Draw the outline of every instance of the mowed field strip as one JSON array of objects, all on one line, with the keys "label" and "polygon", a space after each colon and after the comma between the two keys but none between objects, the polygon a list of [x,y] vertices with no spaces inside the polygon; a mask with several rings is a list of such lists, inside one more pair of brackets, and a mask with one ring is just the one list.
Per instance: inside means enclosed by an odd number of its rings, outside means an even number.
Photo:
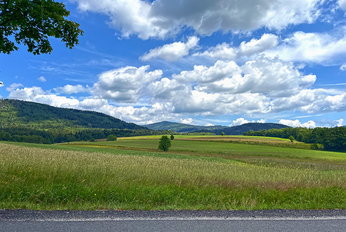
[{"label": "mowed field strip", "polygon": [[261,137],[257,138],[241,136],[186,136],[177,136],[168,152],[161,152],[157,149],[159,136],[150,136],[121,138],[113,142],[103,141],[50,145],[7,143],[0,143],[0,209],[43,209],[47,210],[64,209],[98,210],[105,209],[128,210],[167,210],[246,209],[346,209],[346,153],[341,153],[310,150],[308,145],[287,140]]}]

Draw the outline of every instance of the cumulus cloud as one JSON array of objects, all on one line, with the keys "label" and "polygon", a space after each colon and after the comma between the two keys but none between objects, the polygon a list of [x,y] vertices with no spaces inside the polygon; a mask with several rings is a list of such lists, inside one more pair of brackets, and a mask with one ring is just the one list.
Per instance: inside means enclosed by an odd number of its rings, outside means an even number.
[{"label": "cumulus cloud", "polygon": [[345,30],[346,29],[342,28],[328,33],[306,33],[301,31],[297,32],[283,40],[281,44],[274,49],[266,51],[265,54],[268,56],[274,57],[278,56],[279,58],[287,61],[304,62],[313,62],[323,64],[337,64],[344,61],[346,54],[346,37]]},{"label": "cumulus cloud", "polygon": [[232,124],[229,126],[236,126],[244,124],[249,123],[249,121],[243,118],[239,118],[235,120],[234,120]]},{"label": "cumulus cloud", "polygon": [[193,54],[193,56],[205,56],[225,60],[234,60],[239,59],[243,57],[250,57],[261,53],[267,50],[274,48],[278,45],[279,40],[278,36],[271,34],[263,34],[260,39],[253,39],[248,42],[243,41],[238,47],[233,47],[229,44],[225,43],[219,44],[214,47],[209,48],[207,51],[202,52]]},{"label": "cumulus cloud", "polygon": [[278,40],[279,40],[277,36],[272,34],[265,34],[259,39],[253,39],[248,42],[242,42],[239,47],[239,54],[242,56],[249,56],[260,53],[264,51],[272,48],[277,46],[278,44]]},{"label": "cumulus cloud", "polygon": [[184,124],[192,124],[193,123],[193,119],[191,118],[188,118],[184,119],[180,119],[180,122]]},{"label": "cumulus cloud", "polygon": [[311,120],[307,122],[303,123],[298,120],[290,120],[282,119],[278,122],[280,123],[291,127],[304,127],[308,128],[323,127],[338,127],[343,126],[344,120],[344,119],[335,120],[325,119],[314,121]]},{"label": "cumulus cloud", "polygon": [[[346,93],[340,90],[326,89],[311,89],[316,80],[316,76],[303,74],[298,67],[292,63],[275,58],[269,58],[262,56],[258,56],[252,60],[240,65],[232,61],[218,61],[213,65],[209,66],[197,65],[190,70],[180,72],[164,78],[161,70],[149,71],[150,66],[134,67],[129,66],[101,73],[97,82],[91,87],[79,85],[68,85],[45,91],[41,87],[22,88],[22,84],[14,84],[8,87],[9,98],[38,102],[55,106],[85,109],[102,112],[124,120],[138,123],[155,122],[165,120],[189,120],[197,115],[206,116],[233,115],[241,115],[232,125],[248,122],[244,117],[261,117],[265,114],[297,111],[305,113],[342,112],[346,111]],[[314,127],[312,122],[302,123],[298,121],[286,121],[285,124]],[[91,94],[85,99],[76,99],[72,95],[86,91]],[[59,93],[72,94],[68,97],[59,96]],[[129,102],[133,106],[122,106]],[[265,122],[265,120],[259,120],[256,122]]]},{"label": "cumulus cloud", "polygon": [[303,23],[313,23],[319,16],[319,0],[291,0],[285,1],[269,0],[265,1],[249,0],[182,0],[178,2],[169,0],[156,0],[152,2],[141,0],[129,0],[125,1],[119,0],[70,0],[77,3],[80,10],[84,12],[89,11],[108,15],[110,19],[110,25],[122,32],[122,37],[128,37],[134,33],[144,40],[153,37],[163,38],[168,36],[178,34],[183,28],[193,28],[198,34],[205,35],[210,35],[217,31],[230,32],[245,32],[254,30],[265,27],[271,29],[280,30],[285,28],[290,25],[295,25]]},{"label": "cumulus cloud", "polygon": [[46,81],[45,77],[42,76],[37,79],[38,80],[42,82],[46,82]]},{"label": "cumulus cloud", "polygon": [[98,82],[94,84],[92,92],[94,96],[105,99],[110,99],[116,102],[121,102],[136,103],[143,92],[146,85],[154,81],[162,76],[162,71],[158,70],[147,72],[150,66],[135,67],[127,66],[127,67],[116,69],[102,73],[99,77]]},{"label": "cumulus cloud", "polygon": [[167,61],[175,61],[184,56],[188,55],[190,50],[197,46],[198,44],[199,38],[198,38],[194,36],[193,37],[189,37],[187,42],[186,43],[180,42],[176,42],[171,44],[167,44],[161,47],[150,50],[150,51],[139,58],[143,61],[147,61],[158,57]]},{"label": "cumulus cloud", "polygon": [[58,93],[73,94],[83,92],[87,92],[88,90],[88,88],[83,87],[85,86],[79,85],[66,85],[63,87],[54,88],[54,90]]},{"label": "cumulus cloud", "polygon": [[290,120],[282,119],[278,122],[281,124],[286,125],[292,127],[301,127],[310,128],[314,128],[316,127],[316,123],[314,121],[310,121],[303,123],[301,123],[298,119],[293,121],[294,120]]},{"label": "cumulus cloud", "polygon": [[316,121],[316,125],[317,123],[319,127],[339,127],[343,126],[344,122],[344,119],[334,120],[327,119],[324,119]]},{"label": "cumulus cloud", "polygon": [[235,120],[233,120],[233,123],[229,126],[235,126],[242,125],[248,123],[256,123],[254,122],[261,123],[265,123],[266,120],[265,119],[261,119],[256,121],[255,120],[249,121],[243,118],[239,118]]},{"label": "cumulus cloud", "polygon": [[35,102],[46,104],[57,107],[72,108],[78,108],[79,102],[78,100],[54,95],[47,92],[43,91],[41,87],[30,87],[32,88],[28,88],[18,89],[12,90],[8,97],[8,98]]},{"label": "cumulus cloud", "polygon": [[254,55],[259,54],[269,49],[271,49],[277,46],[279,41],[278,36],[271,34],[263,34],[260,39],[253,39],[248,42],[243,41],[239,47],[233,47],[229,44],[225,43],[219,44],[214,47],[208,49],[207,51],[193,54],[195,56],[206,56],[219,59],[226,60],[234,60],[239,59],[243,57],[250,57]]},{"label": "cumulus cloud", "polygon": [[21,87],[22,87],[24,86],[20,83],[14,83],[12,84],[8,87],[5,89],[10,92]]},{"label": "cumulus cloud", "polygon": [[316,81],[316,76],[312,75],[303,75],[296,69],[292,63],[286,62],[276,59],[270,59],[263,57],[259,57],[255,60],[247,62],[243,66],[239,66],[233,61],[228,62],[222,61],[217,61],[212,67],[200,66],[194,66],[194,70],[190,71],[184,71],[177,75],[173,75],[173,78],[181,82],[196,82],[199,84],[194,89],[205,92],[218,93],[230,93],[234,94],[241,93],[260,93],[269,96],[285,96],[294,94],[301,90],[310,86]]}]

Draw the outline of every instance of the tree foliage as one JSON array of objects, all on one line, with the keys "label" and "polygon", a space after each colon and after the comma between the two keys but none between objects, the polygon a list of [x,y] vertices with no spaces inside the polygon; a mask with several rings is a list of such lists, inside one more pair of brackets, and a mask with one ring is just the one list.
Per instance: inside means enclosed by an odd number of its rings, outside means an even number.
[{"label": "tree foliage", "polygon": [[117,139],[118,138],[114,135],[112,134],[107,137],[107,141],[116,141]]},{"label": "tree foliage", "polygon": [[173,134],[171,134],[170,139],[173,140],[175,139],[173,138],[175,138]]},{"label": "tree foliage", "polygon": [[291,142],[293,142],[295,138],[291,135],[290,134],[289,138]]},{"label": "tree foliage", "polygon": [[[0,53],[10,54],[13,51],[18,50],[18,46],[14,43],[27,45],[29,51],[36,55],[43,53],[49,53],[53,50],[48,39],[50,37],[54,37],[59,39],[66,44],[66,47],[71,48],[78,44],[78,36],[83,34],[83,31],[79,27],[78,23],[66,19],[70,14],[63,3],[52,1],[54,0],[0,0]],[[14,38],[15,42],[10,40],[10,38]]]},{"label": "tree foliage", "polygon": [[169,138],[166,136],[162,136],[159,141],[159,146],[158,148],[163,151],[168,151],[168,150],[171,146],[171,142]]},{"label": "tree foliage", "polygon": [[300,142],[310,143],[314,145],[310,146],[314,149],[318,149],[323,148],[326,150],[335,151],[346,151],[346,127],[322,128],[316,128],[312,129],[308,128],[302,128],[296,127],[298,128],[291,128],[275,129],[255,131],[251,131],[243,133],[243,135],[252,136],[263,136],[285,138],[289,138],[291,136]]}]

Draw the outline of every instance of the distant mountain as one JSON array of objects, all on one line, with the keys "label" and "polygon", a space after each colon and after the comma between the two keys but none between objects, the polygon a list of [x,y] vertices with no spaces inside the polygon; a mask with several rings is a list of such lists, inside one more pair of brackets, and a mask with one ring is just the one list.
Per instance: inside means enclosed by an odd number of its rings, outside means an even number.
[{"label": "distant mountain", "polygon": [[248,123],[240,125],[229,127],[222,129],[217,129],[210,132],[217,134],[221,134],[223,132],[227,135],[241,135],[245,132],[247,132],[251,130],[256,131],[263,130],[276,129],[287,128],[288,126],[282,124],[272,123]]},{"label": "distant mountain", "polygon": [[162,122],[145,125],[145,127],[146,127],[153,130],[169,130],[174,131],[180,133],[192,132],[200,130],[202,130],[205,132],[209,132],[213,130],[223,129],[229,128],[225,126],[199,126],[186,124],[173,122],[164,121]]},{"label": "distant mountain", "polygon": [[220,135],[223,131],[227,135],[241,135],[245,132],[247,132],[251,130],[256,131],[266,129],[264,130],[275,129],[279,129],[289,127],[281,124],[271,123],[247,123],[242,125],[229,127],[225,126],[198,126],[186,124],[171,122],[164,121],[162,122],[146,125],[147,128],[154,130],[170,130],[181,133],[187,132],[191,133],[192,132],[207,132],[214,133]]},{"label": "distant mountain", "polygon": [[148,129],[133,123],[128,123],[121,120],[105,114],[91,111],[85,111],[73,109],[60,108],[38,103],[9,99],[0,100],[0,126],[4,127],[11,126],[39,127],[40,129],[59,128],[91,128],[114,129],[112,128],[121,129],[128,129],[135,130]]}]

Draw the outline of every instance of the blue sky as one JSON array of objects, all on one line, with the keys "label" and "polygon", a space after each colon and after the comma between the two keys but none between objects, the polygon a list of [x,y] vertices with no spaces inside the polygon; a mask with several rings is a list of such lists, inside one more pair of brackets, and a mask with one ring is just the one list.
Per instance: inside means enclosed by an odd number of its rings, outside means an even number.
[{"label": "blue sky", "polygon": [[79,23],[84,33],[79,44],[71,50],[57,39],[51,38],[53,52],[49,55],[34,56],[23,47],[9,55],[0,54],[0,81],[4,82],[0,90],[1,97],[37,102],[60,107],[99,111],[129,122],[144,124],[162,121],[171,121],[202,125],[238,125],[248,122],[270,122],[281,123],[291,126],[303,126],[308,127],[345,125],[346,97],[346,0],[182,0],[178,1],[164,0],[64,0],[67,9],[71,12],[70,19]]}]

